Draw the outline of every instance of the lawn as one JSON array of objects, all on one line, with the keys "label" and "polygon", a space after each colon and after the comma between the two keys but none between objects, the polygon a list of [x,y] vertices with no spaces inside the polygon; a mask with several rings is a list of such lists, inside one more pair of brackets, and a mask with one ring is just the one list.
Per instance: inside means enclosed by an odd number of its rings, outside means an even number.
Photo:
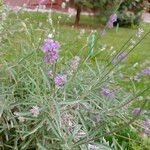
[{"label": "lawn", "polygon": [[[49,15],[48,13],[32,13],[25,12],[15,15],[17,14],[11,14],[7,22],[8,26],[6,37],[10,37],[4,42],[3,46],[7,46],[7,51],[3,52],[4,50],[2,46],[1,54],[5,53],[3,59],[7,60],[7,62],[17,61],[23,57],[20,48],[24,49],[28,55],[28,51],[33,51],[37,45],[36,41],[40,38],[46,37],[50,33],[51,33],[53,29],[48,21]],[[56,31],[56,36],[55,34],[56,39],[62,43],[62,55],[69,58],[73,55],[77,55],[82,54],[86,56],[89,48],[84,49],[81,53],[81,48],[86,44],[87,38],[90,34],[92,29],[96,31],[96,36],[99,36],[101,31],[104,26],[99,23],[98,18],[92,16],[90,17],[85,16],[81,16],[81,27],[77,28],[73,26],[74,18],[70,18],[66,15],[56,14],[58,13],[53,13],[52,15],[54,27]],[[109,54],[114,51],[118,51],[121,47],[130,37],[136,33],[138,27],[130,28],[117,27],[112,29],[108,30],[106,35],[98,39],[97,43],[94,49],[95,52],[102,51],[95,57],[101,62],[107,63],[109,58]],[[126,77],[128,78],[135,75],[137,71],[140,71],[141,67],[144,62],[147,62],[147,67],[149,64],[148,62],[150,58],[149,46],[150,44],[150,33],[132,52],[129,56],[127,60],[122,63],[122,70]],[[149,80],[147,79],[140,83],[134,82],[137,88],[143,89],[144,87],[149,85]],[[150,25],[145,23],[141,23],[140,27],[144,29],[146,34],[150,29]],[[33,50],[29,49],[25,46],[27,41],[32,44]],[[78,39],[80,32],[85,28],[85,34]],[[123,82],[123,85],[131,85],[129,80],[127,80],[127,84]],[[136,63],[138,63],[134,69],[133,65]],[[25,33],[28,29],[29,34]],[[24,40],[25,37],[28,40]],[[33,43],[30,41],[33,40]],[[18,28],[16,31],[16,27]]]},{"label": "lawn", "polygon": [[[33,13],[25,12],[12,13],[12,11],[2,26],[2,30],[1,35],[2,35],[0,51],[0,89],[1,93],[8,94],[9,99],[13,99],[8,104],[5,100],[3,105],[12,109],[13,105],[17,107],[13,108],[18,111],[17,106],[19,105],[23,105],[20,111],[24,109],[27,111],[27,106],[34,104],[38,101],[39,105],[44,105],[44,109],[47,110],[47,103],[51,104],[51,101],[47,101],[52,97],[48,92],[52,88],[47,84],[50,82],[47,78],[44,71],[49,69],[49,67],[44,65],[43,60],[43,54],[41,50],[41,46],[43,43],[43,39],[46,39],[48,35],[54,32],[54,38],[61,43],[61,50],[60,54],[62,57],[62,62],[58,68],[64,67],[72,57],[77,55],[84,59],[89,55],[90,46],[86,46],[89,37],[94,33],[96,38],[98,37],[92,53],[87,61],[87,67],[89,63],[93,65],[93,69],[89,68],[89,72],[82,72],[88,79],[92,76],[96,77],[98,71],[101,72],[101,70],[96,70],[97,68],[96,63],[107,65],[106,64],[110,61],[111,55],[115,51],[117,52],[130,37],[136,33],[138,27],[130,28],[117,27],[107,30],[106,35],[100,37],[100,33],[104,27],[99,21],[98,18],[83,16],[81,18],[81,24],[78,28],[73,26],[73,18],[70,18],[66,15],[61,15],[56,13],[52,13],[52,21],[50,14],[46,13],[32,12]],[[150,65],[150,34],[148,34],[127,58],[117,67],[113,77],[112,78],[117,80],[117,86],[121,86],[127,92],[135,93],[149,87],[150,81],[150,76],[143,76],[140,82],[133,80],[133,77],[140,71]],[[138,136],[131,130],[127,129],[117,135],[119,140],[117,141],[127,140],[127,141],[131,147],[136,147],[133,149],[140,149]],[[20,136],[21,132],[27,133],[22,138],[30,135],[38,130],[43,124],[38,122],[38,118],[32,125],[35,126],[39,123],[37,127],[32,132],[27,132],[26,126],[16,133]],[[135,107],[139,107],[143,104],[142,97],[134,99],[137,100],[129,106],[129,110]],[[76,112],[80,119],[84,129],[87,130],[88,123],[83,121],[85,121],[83,116]],[[140,27],[144,29],[146,33],[150,31],[150,24],[141,23]],[[149,96],[150,90],[142,95],[144,99]],[[57,139],[52,133],[52,138],[56,141],[56,145],[51,143],[54,147],[57,147]],[[84,85],[83,87],[78,83],[77,87],[84,91]],[[65,93],[59,93],[58,97],[65,97]],[[149,111],[150,107],[148,102],[145,109]],[[121,117],[118,111],[118,116],[123,120],[128,120],[122,116]],[[45,112],[53,115],[54,108],[50,108],[51,113]],[[79,81],[83,82],[84,77],[80,76]],[[38,135],[44,134],[45,130],[42,130]],[[105,119],[112,120],[107,115]],[[34,120],[29,117],[30,123]],[[68,142],[70,142],[72,137],[69,137]],[[28,114],[28,112],[20,114],[24,115]],[[130,143],[130,137],[134,142]],[[56,111],[60,113],[57,106]],[[97,134],[94,130],[93,136]],[[24,147],[27,143],[20,145]],[[70,96],[72,91],[69,88]],[[4,99],[3,94],[1,94],[2,99]],[[44,138],[49,139],[48,135]],[[40,143],[45,142],[36,140]],[[31,95],[26,98],[25,95]],[[111,137],[107,138],[112,141]],[[59,98],[60,104],[62,100]],[[53,107],[52,104],[48,107]],[[59,116],[56,115],[59,121]],[[12,95],[14,91],[14,98]],[[95,69],[97,73],[94,73]],[[109,124],[106,128],[109,128]],[[130,136],[127,135],[129,132]],[[53,128],[52,131],[56,129]],[[41,148],[43,147],[39,144]],[[63,72],[64,70],[59,71]],[[111,125],[115,125],[110,123]]]}]

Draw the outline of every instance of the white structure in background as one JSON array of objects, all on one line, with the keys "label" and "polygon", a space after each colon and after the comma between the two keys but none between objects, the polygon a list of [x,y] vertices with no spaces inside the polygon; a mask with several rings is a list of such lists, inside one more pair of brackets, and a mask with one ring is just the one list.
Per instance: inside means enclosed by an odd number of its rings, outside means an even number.
[{"label": "white structure in background", "polygon": [[150,23],[150,13],[143,13],[142,18],[143,22]]}]

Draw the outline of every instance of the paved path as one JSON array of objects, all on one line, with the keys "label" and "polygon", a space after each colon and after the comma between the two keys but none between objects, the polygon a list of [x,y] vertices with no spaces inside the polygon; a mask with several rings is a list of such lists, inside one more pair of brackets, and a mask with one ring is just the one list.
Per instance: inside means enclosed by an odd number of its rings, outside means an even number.
[{"label": "paved path", "polygon": [[[4,3],[7,5],[15,7],[18,6],[19,7],[23,7],[25,4],[27,7],[28,8],[32,8],[32,9],[36,8],[37,5],[38,7],[39,2],[38,1],[40,0],[4,0]],[[41,4],[46,6],[47,8],[51,7],[51,3],[50,0],[44,0]],[[52,6],[57,9],[60,9],[60,5],[61,6],[60,4],[59,6],[60,0],[57,0],[57,2],[54,2]]]},{"label": "paved path", "polygon": [[25,0],[18,0],[20,1],[16,0],[4,0],[4,3],[11,6],[23,6],[24,3],[28,1]]},{"label": "paved path", "polygon": [[143,21],[149,23],[150,23],[150,13],[144,13],[142,16]]}]

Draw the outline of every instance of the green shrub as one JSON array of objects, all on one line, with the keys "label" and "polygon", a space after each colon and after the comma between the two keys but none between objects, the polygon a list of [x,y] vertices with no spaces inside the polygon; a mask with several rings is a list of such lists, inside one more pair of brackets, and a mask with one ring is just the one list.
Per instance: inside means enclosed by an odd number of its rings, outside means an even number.
[{"label": "green shrub", "polygon": [[[83,47],[77,49],[76,44],[74,41],[69,42],[75,31],[79,38],[75,38],[76,41],[81,40],[83,35],[74,29],[72,33],[68,32],[68,37],[64,37],[64,33],[68,31],[63,28],[58,24],[54,24],[50,14],[45,16],[47,26],[38,20],[44,19],[43,14],[36,20],[37,13],[28,15],[22,20],[18,12],[12,15],[6,14],[2,23],[0,32],[2,36],[0,51],[2,56],[0,60],[0,136],[0,149],[17,149],[24,150],[28,149],[69,150],[84,150],[90,147],[97,147],[103,149],[108,149],[121,147],[124,142],[123,138],[119,138],[113,133],[119,133],[123,135],[128,137],[127,132],[138,139],[136,133],[134,136],[132,130],[125,130],[121,133],[121,130],[127,127],[130,128],[129,124],[133,123],[139,114],[133,115],[128,109],[128,104],[135,100],[139,92],[133,94],[126,91],[124,87],[120,87],[115,79],[117,75],[117,67],[134,48],[143,40],[146,35],[142,29],[139,29],[137,33],[120,49],[119,53],[113,53],[105,56],[110,61],[106,64],[98,61],[96,57],[102,51],[94,51],[95,46],[100,35],[93,31],[87,32],[88,36]],[[57,40],[63,46],[59,50],[59,56],[55,62],[48,64],[44,64],[43,57],[50,53],[43,53],[41,49],[47,38],[51,41],[53,35],[53,45]],[[55,82],[55,77],[59,74],[67,76],[67,82],[62,83],[59,81]],[[76,49],[78,57],[74,57],[72,49]],[[143,108],[146,102],[146,99],[141,107]],[[26,12],[21,12],[21,14],[26,15]],[[125,147],[130,148],[129,144]],[[53,71],[51,75],[49,71]],[[50,50],[54,49],[50,47]]]},{"label": "green shrub", "polygon": [[138,25],[141,20],[141,16],[142,12],[144,9],[144,7],[143,0],[125,0],[120,6],[118,10],[118,21],[120,26],[127,25]]}]

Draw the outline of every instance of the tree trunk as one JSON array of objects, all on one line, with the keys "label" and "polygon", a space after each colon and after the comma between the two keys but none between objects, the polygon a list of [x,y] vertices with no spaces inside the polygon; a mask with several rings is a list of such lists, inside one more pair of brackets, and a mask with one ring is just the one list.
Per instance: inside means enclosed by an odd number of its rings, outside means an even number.
[{"label": "tree trunk", "polygon": [[75,25],[78,26],[79,24],[81,11],[81,6],[77,6],[76,9],[77,12],[75,20]]}]

